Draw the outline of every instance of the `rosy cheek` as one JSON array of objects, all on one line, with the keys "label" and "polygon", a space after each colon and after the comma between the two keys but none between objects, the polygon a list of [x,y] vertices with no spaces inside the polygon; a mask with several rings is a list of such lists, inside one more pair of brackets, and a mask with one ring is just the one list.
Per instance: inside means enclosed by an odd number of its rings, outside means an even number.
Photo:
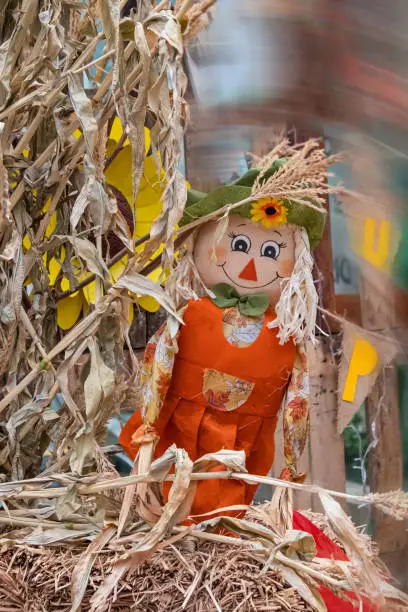
[{"label": "rosy cheek", "polygon": [[280,268],[280,275],[286,277],[291,275],[294,267],[294,261],[290,260],[286,260],[281,263]]},{"label": "rosy cheek", "polygon": [[[227,252],[227,251],[224,247],[220,247],[220,246],[215,248],[215,255],[217,263],[225,263]],[[213,255],[213,248],[209,248],[211,249],[208,249],[208,256],[210,261],[212,261]]]}]

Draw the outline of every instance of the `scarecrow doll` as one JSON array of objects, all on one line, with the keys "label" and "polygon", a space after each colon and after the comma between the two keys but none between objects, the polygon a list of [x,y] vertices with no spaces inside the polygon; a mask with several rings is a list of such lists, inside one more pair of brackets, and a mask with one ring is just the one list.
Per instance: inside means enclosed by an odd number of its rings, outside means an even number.
[{"label": "scarecrow doll", "polygon": [[[286,464],[281,477],[302,482],[304,476],[297,471],[299,458],[306,444],[309,424],[309,390],[305,342],[313,338],[318,298],[312,276],[313,261],[310,250],[318,244],[324,228],[325,210],[317,204],[309,206],[291,200],[266,197],[250,199],[255,184],[260,187],[286,164],[286,159],[276,159],[266,172],[253,168],[232,185],[220,188],[208,195],[190,191],[181,226],[193,223],[196,227],[187,240],[186,249],[179,259],[175,270],[177,293],[185,302],[180,312],[184,323],[175,331],[173,318],[162,326],[147,345],[142,369],[141,405],[122,430],[119,441],[131,458],[135,458],[141,444],[155,441],[154,457],[160,457],[171,444],[185,449],[192,460],[221,449],[244,450],[246,457],[246,467],[251,474],[266,475],[273,464],[275,430],[280,409],[284,411],[284,448]],[[210,480],[199,482],[191,511],[195,521],[208,511],[227,506],[251,503],[257,487],[243,482]],[[163,483],[163,495],[166,500],[170,483]]]},{"label": "scarecrow doll", "polygon": [[[283,410],[283,425],[285,465],[281,478],[300,482],[305,476],[298,473],[299,459],[306,445],[309,426],[309,388],[305,343],[313,342],[318,298],[312,275],[313,262],[311,251],[321,240],[325,222],[324,200],[328,194],[327,167],[338,158],[326,158],[316,141],[310,141],[299,151],[286,147],[283,155],[270,154],[261,169],[252,169],[232,185],[222,187],[208,195],[190,191],[180,226],[182,232],[190,231],[173,271],[166,282],[166,290],[175,299],[182,325],[171,315],[147,345],[142,370],[140,406],[123,428],[119,441],[133,460],[141,448],[138,467],[143,473],[146,459],[159,457],[173,444],[186,450],[193,461],[206,454],[223,449],[245,451],[248,473],[266,475],[274,462],[274,439],[279,410]],[[199,480],[188,521],[199,522],[220,509],[219,515],[228,513],[226,507],[250,504],[257,488],[240,480]],[[292,527],[312,534],[316,545],[316,556],[347,561],[345,552],[305,516],[293,510]],[[348,602],[321,585],[322,607],[330,612],[353,612],[361,602],[363,612],[375,612],[377,608],[363,597],[359,601],[352,592]],[[171,483],[164,482],[162,492],[163,500],[167,501]],[[279,193],[279,197],[268,197],[268,192]],[[149,513],[154,498],[150,497]]]}]

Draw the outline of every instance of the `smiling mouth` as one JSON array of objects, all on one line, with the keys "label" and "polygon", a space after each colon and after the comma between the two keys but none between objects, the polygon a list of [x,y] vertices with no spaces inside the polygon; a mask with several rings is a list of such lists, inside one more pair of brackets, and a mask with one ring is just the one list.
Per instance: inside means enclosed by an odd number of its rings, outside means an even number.
[{"label": "smiling mouth", "polygon": [[272,284],[277,280],[279,279],[283,279],[285,277],[281,277],[277,272],[275,278],[268,282],[262,285],[252,286],[244,286],[239,284],[234,280],[230,277],[225,269],[225,264],[224,264],[220,266],[223,270],[223,271],[227,278],[237,286],[241,288],[248,289],[252,289],[263,288]]}]

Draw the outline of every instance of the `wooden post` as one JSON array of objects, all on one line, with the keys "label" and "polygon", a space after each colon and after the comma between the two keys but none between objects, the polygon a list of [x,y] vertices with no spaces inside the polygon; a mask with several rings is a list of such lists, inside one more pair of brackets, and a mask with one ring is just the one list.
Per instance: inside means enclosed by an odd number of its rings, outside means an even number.
[{"label": "wooden post", "polygon": [[[368,400],[366,409],[369,438],[371,443],[374,439],[375,443],[369,454],[369,479],[371,492],[385,492],[403,488],[403,463],[399,411],[399,405],[397,371],[395,365],[390,365],[380,376]],[[406,560],[408,541],[406,526],[392,517],[385,515],[378,511],[372,513],[375,524],[374,535],[379,547],[383,559],[390,568],[393,576],[397,577],[402,570],[405,583],[408,587],[408,578],[406,574]]]},{"label": "wooden post", "polygon": [[[320,337],[316,347],[309,347],[308,354],[308,362],[310,381],[310,406],[311,412],[309,450],[308,455],[309,473],[307,481],[312,482],[326,488],[345,491],[346,485],[344,450],[344,441],[337,431],[338,403],[337,399],[338,369],[332,354],[331,345],[334,339]],[[327,215],[324,233],[321,241],[314,252],[314,257],[318,274],[317,279],[320,306],[334,313],[336,306],[330,220],[330,206],[328,198],[326,204]],[[334,333],[340,330],[335,321],[318,316],[317,324],[323,329]],[[301,142],[320,135],[307,130],[296,128],[296,141]],[[314,511],[323,511],[318,496],[313,496],[311,506]]]},{"label": "wooden post", "polygon": [[[367,430],[372,447],[368,455],[369,483],[372,492],[386,492],[403,488],[403,462],[399,412],[399,394],[396,365],[391,363],[379,377],[366,403]],[[375,218],[379,220],[388,219],[397,214],[398,204],[390,189],[382,154],[361,136],[360,149],[354,158],[352,179],[356,189],[371,199],[359,203],[359,213],[363,217]],[[385,273],[367,260],[362,259],[360,289],[362,326],[369,330],[375,330],[389,334],[389,330],[398,326],[395,310],[396,293],[393,282]],[[408,543],[406,528],[403,523],[376,511],[371,514],[374,520],[374,533],[382,558],[388,565],[393,576],[402,578],[407,586],[406,563],[403,557],[407,555]]]},{"label": "wooden post", "polygon": [[144,349],[146,345],[148,339],[146,333],[146,322],[147,314],[145,310],[134,307],[134,318],[130,328],[130,333],[129,333],[131,344],[133,349]]},{"label": "wooden post", "polygon": [[[329,489],[345,491],[346,487],[344,452],[344,445],[342,437],[338,435],[337,428],[338,400],[337,402],[338,370],[331,351],[330,340],[322,337],[316,347],[310,347],[308,351],[308,362],[310,377],[311,418],[310,423],[310,479],[313,483]],[[312,505],[312,510],[321,512],[322,508],[318,496],[313,496]]]},{"label": "wooden post", "polygon": [[[368,456],[369,478],[370,491],[375,492],[384,492],[403,489],[403,459],[399,409],[399,394],[396,364],[390,364],[380,375],[366,403],[366,413],[369,442],[373,444]],[[406,570],[406,557],[408,549],[408,536],[405,524],[374,509],[372,515],[374,522],[374,536],[380,551],[381,557],[388,567],[393,577],[400,581],[403,587],[408,588],[408,578]],[[364,327],[368,329],[387,329],[393,324],[392,314],[378,313],[374,311],[370,302],[364,295],[368,290],[367,284],[362,282],[362,318]],[[393,288],[390,281],[389,295],[392,295]]]}]

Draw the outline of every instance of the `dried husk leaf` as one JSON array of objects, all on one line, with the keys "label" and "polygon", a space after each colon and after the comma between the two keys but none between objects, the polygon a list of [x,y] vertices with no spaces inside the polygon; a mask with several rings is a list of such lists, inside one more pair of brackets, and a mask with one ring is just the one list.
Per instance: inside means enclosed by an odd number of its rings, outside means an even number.
[{"label": "dried husk leaf", "polygon": [[37,530],[22,540],[22,543],[32,546],[42,546],[68,540],[74,540],[80,538],[85,538],[96,530],[94,529],[75,530],[61,527],[50,529],[44,531],[41,529]]},{"label": "dried husk leaf", "polygon": [[137,295],[147,295],[156,299],[166,311],[181,323],[183,322],[176,312],[172,301],[159,285],[154,283],[152,280],[136,272],[132,272],[122,276],[117,283],[115,283],[114,288],[117,289],[123,288]]},{"label": "dried husk leaf", "polygon": [[104,362],[102,358],[99,346],[95,338],[88,339],[88,345],[91,355],[91,364],[89,374],[84,383],[86,414],[88,422],[93,422],[100,407],[101,402],[110,395],[113,391],[115,383],[115,377],[114,373]]},{"label": "dried husk leaf", "polygon": [[72,584],[71,588],[72,598],[72,607],[70,612],[77,612],[81,605],[85,593],[92,568],[96,560],[98,553],[105,547],[115,534],[115,527],[111,525],[104,528],[91,543],[81,556],[72,573]]},{"label": "dried husk leaf", "polygon": [[184,450],[174,449],[175,469],[175,480],[170,490],[167,504],[164,506],[162,514],[158,521],[140,542],[132,547],[129,553],[122,557],[115,565],[112,572],[108,577],[92,599],[92,610],[96,610],[104,601],[115,587],[122,576],[129,570],[146,559],[152,554],[164,535],[169,532],[177,521],[179,515],[185,514],[185,509],[184,507],[186,495],[189,487],[193,464]]},{"label": "dried husk leaf", "polygon": [[319,496],[331,527],[344,546],[348,556],[356,568],[363,585],[365,591],[377,605],[384,606],[385,602],[381,587],[383,580],[377,568],[361,546],[360,541],[357,537],[356,530],[350,519],[345,513],[338,502],[326,493],[322,492]]}]

